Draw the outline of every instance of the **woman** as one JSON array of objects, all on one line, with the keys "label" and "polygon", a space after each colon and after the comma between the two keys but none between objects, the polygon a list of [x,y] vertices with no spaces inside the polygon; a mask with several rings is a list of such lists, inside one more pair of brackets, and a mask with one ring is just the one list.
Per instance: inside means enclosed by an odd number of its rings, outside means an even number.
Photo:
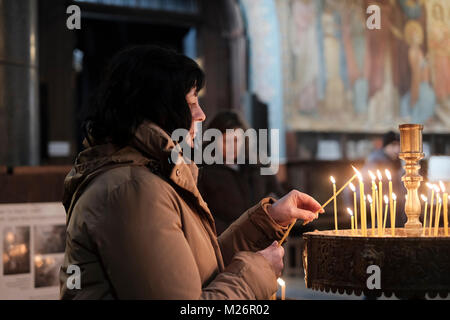
[{"label": "woman", "polygon": [[[260,165],[254,164],[249,164],[248,155],[249,150],[248,142],[243,139],[237,139],[237,135],[227,131],[240,129],[244,132],[248,131],[248,126],[244,121],[236,112],[230,111],[223,111],[218,113],[210,123],[207,129],[214,129],[219,130],[222,134],[222,141],[220,141],[222,148],[223,164],[214,164],[202,167],[200,171],[198,187],[203,198],[207,203],[214,217],[217,234],[219,235],[227,229],[245,210],[261,200],[264,197],[272,196],[279,199],[284,193],[282,188],[275,175],[261,175],[260,170]],[[226,163],[227,147],[230,149],[234,148],[233,157],[233,164]],[[245,152],[245,163],[241,164],[237,164],[238,156]],[[227,201],[223,200],[223,194],[227,194]]]},{"label": "woman", "polygon": [[[168,50],[147,46],[124,50],[111,61],[85,122],[87,148],[79,154],[74,167],[66,178],[64,202],[67,213],[67,234],[65,258],[61,274],[61,299],[266,299],[276,291],[276,277],[281,274],[283,250],[277,247],[276,240],[280,240],[286,230],[286,226],[295,219],[311,221],[321,206],[307,195],[294,191],[276,202],[268,197],[249,210],[219,238],[216,237],[212,215],[196,187],[197,169],[195,163],[171,162],[170,154],[176,143],[169,136],[175,129],[182,128],[189,130],[191,140],[195,134],[195,123],[206,119],[198,101],[198,91],[202,88],[204,76],[197,64],[189,58]],[[70,276],[71,264],[81,269],[81,288],[75,290]]]}]

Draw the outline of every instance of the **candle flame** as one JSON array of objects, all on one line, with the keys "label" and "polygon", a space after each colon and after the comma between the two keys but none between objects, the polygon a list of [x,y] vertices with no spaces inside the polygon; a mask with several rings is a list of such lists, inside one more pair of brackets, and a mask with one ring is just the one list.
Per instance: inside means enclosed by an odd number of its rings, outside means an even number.
[{"label": "candle flame", "polygon": [[395,202],[397,199],[397,197],[395,193],[392,193],[392,197]]},{"label": "candle flame", "polygon": [[393,180],[392,179],[390,171],[387,169],[385,169],[385,174],[389,181]]},{"label": "candle flame", "polygon": [[379,181],[382,181],[382,175],[380,171],[381,170],[377,170],[377,174]]},{"label": "candle flame", "polygon": [[352,216],[353,216],[353,211],[349,208],[347,208],[347,212]]},{"label": "candle flame", "polygon": [[439,194],[438,195],[437,194],[439,203],[442,203],[442,200]]},{"label": "candle flame", "polygon": [[353,170],[354,170],[357,175],[359,180],[361,181],[359,182],[363,182],[363,178],[360,172],[352,165]]},{"label": "candle flame", "polygon": [[446,192],[446,189],[444,183],[441,181],[439,181],[440,189],[443,191],[441,192]]},{"label": "candle flame", "polygon": [[389,199],[387,195],[384,195],[384,201],[387,205],[389,203]]},{"label": "candle flame", "polygon": [[427,202],[427,197],[425,195],[421,194],[421,197],[424,202]]},{"label": "candle flame", "polygon": [[372,204],[373,200],[371,196],[372,195],[368,195],[367,197],[370,204]]},{"label": "candle flame", "polygon": [[431,189],[433,189],[433,185],[431,183],[427,182],[426,181],[426,186]]},{"label": "candle flame", "polygon": [[433,184],[433,185],[435,192],[439,193],[440,191],[440,189],[438,185]]},{"label": "candle flame", "polygon": [[278,278],[277,281],[279,285],[283,287],[284,285],[285,287],[285,282],[282,278]]},{"label": "candle flame", "polygon": [[376,180],[376,176],[369,170],[368,172],[370,176],[372,181],[375,181]]},{"label": "candle flame", "polygon": [[351,190],[354,192],[356,192],[356,189],[353,183],[350,183],[349,185]]},{"label": "candle flame", "polygon": [[330,176],[330,179],[333,184],[337,183],[336,182],[335,178],[332,176]]}]

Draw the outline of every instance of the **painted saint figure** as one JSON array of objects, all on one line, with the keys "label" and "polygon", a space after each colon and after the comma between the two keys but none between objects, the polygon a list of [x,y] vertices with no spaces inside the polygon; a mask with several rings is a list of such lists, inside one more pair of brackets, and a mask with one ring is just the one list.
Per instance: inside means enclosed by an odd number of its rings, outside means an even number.
[{"label": "painted saint figure", "polygon": [[424,40],[424,33],[422,27],[417,21],[411,20],[405,25],[404,34],[404,39],[409,46],[408,55],[408,59],[411,71],[411,84],[410,91],[402,98],[401,105],[401,117],[410,118],[413,123],[424,123],[432,117],[435,111],[436,97],[434,92],[430,85],[429,66],[421,47]]}]

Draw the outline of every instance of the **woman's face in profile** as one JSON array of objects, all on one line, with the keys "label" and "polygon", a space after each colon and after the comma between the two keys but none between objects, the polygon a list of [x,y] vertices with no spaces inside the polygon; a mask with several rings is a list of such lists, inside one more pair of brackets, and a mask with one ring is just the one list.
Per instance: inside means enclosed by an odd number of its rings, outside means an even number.
[{"label": "woman's face in profile", "polygon": [[190,133],[190,137],[188,137],[188,143],[189,143],[192,148],[194,146],[193,141],[195,137],[197,128],[196,123],[201,122],[203,122],[206,118],[206,117],[202,109],[199,104],[198,97],[198,93],[196,88],[195,87],[190,90],[186,96],[186,100],[190,108],[192,119],[191,127],[189,133]]}]

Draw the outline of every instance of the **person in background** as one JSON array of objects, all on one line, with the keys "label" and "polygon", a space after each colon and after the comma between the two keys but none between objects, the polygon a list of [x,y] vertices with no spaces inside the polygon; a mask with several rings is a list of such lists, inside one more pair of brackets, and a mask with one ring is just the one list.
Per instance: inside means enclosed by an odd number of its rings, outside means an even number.
[{"label": "person in background", "polygon": [[[404,173],[399,157],[400,149],[400,138],[395,132],[389,131],[383,135],[382,140],[383,143],[381,148],[374,150],[368,157],[363,168],[364,175],[368,176],[367,172],[370,170],[372,172],[376,175],[377,169],[380,170],[383,175],[383,181],[386,182],[387,180],[385,173],[385,169],[389,170],[392,176],[393,191],[397,196],[396,227],[402,227],[406,221],[406,216],[404,212],[404,195],[406,190],[403,185],[401,178]],[[386,226],[390,226],[390,219],[387,219]],[[384,193],[387,194],[387,189],[384,189]],[[367,189],[365,193],[370,193]],[[384,183],[385,187],[388,183]]]},{"label": "person in background", "polygon": [[383,143],[382,148],[374,150],[368,157],[365,164],[365,169],[370,170],[375,170],[379,168],[387,166],[391,169],[398,171],[401,167],[401,163],[399,158],[400,146],[400,140],[398,135],[395,132],[391,131],[383,135],[382,139]]},{"label": "person in background", "polygon": [[[236,135],[226,133],[226,129],[241,129],[245,132],[248,128],[248,126],[238,113],[231,111],[223,111],[218,113],[210,123],[207,129],[218,129],[222,134],[222,152],[224,159],[223,164],[214,164],[202,167],[200,174],[198,187],[204,199],[213,213],[215,220],[217,233],[220,234],[228,228],[233,222],[239,218],[246,208],[250,207],[257,203],[262,198],[269,196],[276,198],[281,197],[284,193],[283,189],[277,179],[275,175],[261,175],[260,171],[261,165],[255,164],[248,164],[249,161],[245,161],[245,164],[237,164],[238,153],[245,152],[248,154],[248,145],[247,141],[239,145],[239,141],[245,141],[238,139]],[[234,143],[234,164],[226,164],[225,158],[227,145]],[[225,199],[223,194],[227,194]]]}]

